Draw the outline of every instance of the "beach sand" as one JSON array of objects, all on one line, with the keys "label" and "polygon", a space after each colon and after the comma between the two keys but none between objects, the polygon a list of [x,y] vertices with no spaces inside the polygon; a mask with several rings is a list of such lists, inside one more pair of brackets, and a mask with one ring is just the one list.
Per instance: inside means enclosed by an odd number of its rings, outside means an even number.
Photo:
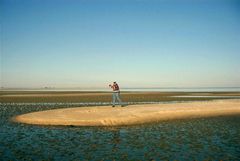
[{"label": "beach sand", "polygon": [[234,99],[230,100],[225,100],[203,101],[192,102],[182,103],[160,104],[133,105],[131,105],[124,107],[117,107],[113,108],[110,106],[86,107],[81,107],[60,109],[50,110],[25,114],[17,116],[11,119],[14,121],[22,123],[40,125],[62,125],[85,126],[111,126],[132,125],[155,122],[178,119],[200,118],[205,117],[225,116],[230,115],[240,115],[240,99]]}]

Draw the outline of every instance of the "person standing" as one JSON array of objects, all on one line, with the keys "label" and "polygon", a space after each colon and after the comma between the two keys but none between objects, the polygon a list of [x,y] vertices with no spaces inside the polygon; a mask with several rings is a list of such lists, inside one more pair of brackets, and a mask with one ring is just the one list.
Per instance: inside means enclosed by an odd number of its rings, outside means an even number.
[{"label": "person standing", "polygon": [[122,108],[123,106],[123,104],[120,98],[120,89],[117,83],[115,82],[113,82],[112,86],[110,83],[109,87],[113,89],[112,102],[112,107],[115,107],[116,99],[118,101]]}]

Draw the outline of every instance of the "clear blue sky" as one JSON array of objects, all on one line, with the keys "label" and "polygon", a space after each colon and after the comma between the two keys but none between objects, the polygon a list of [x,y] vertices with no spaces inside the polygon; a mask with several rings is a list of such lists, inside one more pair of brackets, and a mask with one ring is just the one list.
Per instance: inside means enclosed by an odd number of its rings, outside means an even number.
[{"label": "clear blue sky", "polygon": [[1,87],[43,87],[47,86],[56,87],[105,87],[109,82],[116,81],[123,87],[224,87],[240,86],[240,0],[206,0],[196,1],[188,0],[179,2],[178,0],[111,0],[107,1],[79,0],[0,0],[1,6]]}]

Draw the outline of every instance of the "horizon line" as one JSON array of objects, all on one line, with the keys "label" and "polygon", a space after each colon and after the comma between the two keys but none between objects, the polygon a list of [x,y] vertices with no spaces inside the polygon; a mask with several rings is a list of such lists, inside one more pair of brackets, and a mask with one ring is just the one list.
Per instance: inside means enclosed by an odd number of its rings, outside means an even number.
[{"label": "horizon line", "polygon": [[[188,89],[203,88],[201,89],[208,88],[240,88],[240,86],[221,86],[223,87],[219,86],[206,86],[202,87],[204,86],[198,87],[199,86],[189,87],[183,87],[185,86],[181,87],[172,86],[166,87],[160,87],[154,86],[156,87],[121,87],[121,89],[181,89],[183,88]],[[109,87],[0,87],[1,91],[3,89],[105,89]]]}]

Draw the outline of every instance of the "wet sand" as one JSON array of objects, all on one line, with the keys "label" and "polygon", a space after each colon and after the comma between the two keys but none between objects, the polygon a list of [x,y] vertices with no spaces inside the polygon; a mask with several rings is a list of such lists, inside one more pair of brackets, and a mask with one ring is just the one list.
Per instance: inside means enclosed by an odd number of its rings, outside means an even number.
[{"label": "wet sand", "polygon": [[205,117],[225,116],[230,115],[240,115],[240,99],[235,99],[231,100],[225,100],[203,101],[183,103],[159,104],[135,105],[128,106],[124,107],[117,107],[113,108],[110,106],[88,107],[81,107],[71,108],[59,109],[37,112],[30,113],[17,116],[11,119],[14,121],[22,123],[40,125],[62,125],[85,126],[113,126],[132,125],[155,122],[178,119],[200,118]]},{"label": "wet sand", "polygon": [[[0,102],[5,103],[38,103],[45,102],[49,103],[53,102],[54,103],[59,102],[64,103],[68,103],[77,102],[75,103],[84,102],[111,102],[112,96],[112,92],[93,92],[87,91],[83,92],[77,91],[63,91],[65,92],[57,91],[0,91]],[[210,100],[217,99],[219,98],[203,97],[190,97],[193,96],[228,96],[229,99],[232,95],[233,97],[240,96],[240,92],[132,92],[122,91],[121,94],[122,100],[125,102],[150,102],[183,101],[191,101]],[[183,96],[185,97],[178,97]]]}]

